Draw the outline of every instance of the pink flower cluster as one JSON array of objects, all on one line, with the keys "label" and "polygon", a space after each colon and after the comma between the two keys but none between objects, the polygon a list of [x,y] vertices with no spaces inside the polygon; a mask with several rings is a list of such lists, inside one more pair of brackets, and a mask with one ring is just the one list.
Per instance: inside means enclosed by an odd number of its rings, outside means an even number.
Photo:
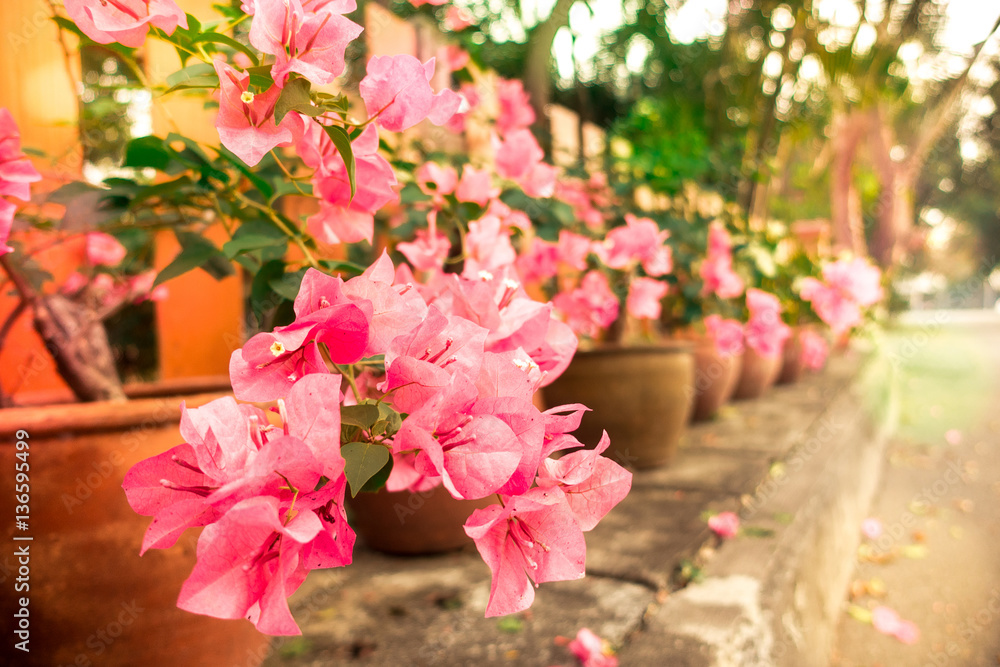
[{"label": "pink flower cluster", "polygon": [[2,197],[9,196],[26,202],[30,199],[30,184],[41,180],[41,176],[21,149],[19,130],[9,110],[5,107],[0,109],[0,255],[13,251],[6,244],[10,233],[16,206]]},{"label": "pink flower cluster", "polygon": [[581,628],[574,639],[568,643],[568,647],[579,661],[581,667],[617,667],[619,663],[609,646],[608,643],[588,628]]},{"label": "pink flower cluster", "polygon": [[743,326],[739,321],[731,319],[724,319],[720,316],[713,314],[704,318],[704,322],[708,335],[714,342],[718,353],[723,356],[734,356],[742,354],[744,349],[744,339]]},{"label": "pink flower cluster", "polygon": [[735,272],[732,267],[733,262],[730,235],[720,223],[713,223],[709,230],[707,255],[700,266],[700,275],[704,282],[703,294],[714,294],[723,299],[735,298],[743,294],[745,287],[743,280]]},{"label": "pink flower cluster", "polygon": [[769,357],[775,357],[782,354],[784,344],[791,334],[791,328],[782,321],[780,315],[782,308],[776,295],[754,288],[746,290],[746,303],[750,318],[744,328],[744,335],[747,346],[762,356]]},{"label": "pink flower cluster", "polygon": [[917,643],[920,634],[918,626],[912,621],[902,619],[896,611],[888,607],[879,605],[872,610],[872,623],[876,631],[893,637],[905,644],[911,645]]},{"label": "pink flower cluster", "polygon": [[844,259],[824,265],[822,272],[823,281],[812,278],[806,278],[801,281],[800,294],[803,299],[810,302],[817,315],[830,326],[835,335],[841,335],[861,323],[863,318],[863,309],[879,302],[883,296],[881,284],[881,271],[863,258],[858,257],[853,259]]},{"label": "pink flower cluster", "polygon": [[825,364],[829,351],[829,347],[825,338],[820,334],[810,329],[804,329],[799,335],[802,358],[806,367],[812,370],[821,370]]},{"label": "pink flower cluster", "polygon": [[[555,461],[549,455],[581,446],[572,435],[586,409],[583,405],[560,406],[541,413],[532,403],[533,392],[563,371],[577,346],[571,330],[553,317],[551,305],[533,301],[509,278],[471,280],[438,273],[429,284],[417,285],[403,265],[397,271],[385,254],[362,275],[346,281],[310,269],[294,302],[295,322],[257,335],[231,356],[230,375],[237,400],[277,402],[278,419],[273,422],[260,409],[225,398],[183,413],[182,434],[186,443],[133,467],[123,485],[135,511],[154,516],[142,548],[167,548],[187,526],[207,526],[199,539],[198,562],[178,602],[183,609],[224,618],[248,617],[261,631],[273,634],[298,633],[285,599],[301,584],[310,569],[350,564],[354,535],[344,515],[345,455],[341,451],[342,406],[366,403],[403,417],[396,430],[373,427],[353,436],[352,446],[388,449],[393,464],[386,488],[424,490],[441,484],[456,498],[498,497],[499,503],[473,513],[465,528],[494,574],[486,615],[510,614],[530,606],[535,584],[584,576],[584,534],[629,492],[632,475],[600,453],[610,444],[605,435],[596,449],[571,452]],[[355,382],[355,369],[380,362],[386,371],[379,381]]]}]

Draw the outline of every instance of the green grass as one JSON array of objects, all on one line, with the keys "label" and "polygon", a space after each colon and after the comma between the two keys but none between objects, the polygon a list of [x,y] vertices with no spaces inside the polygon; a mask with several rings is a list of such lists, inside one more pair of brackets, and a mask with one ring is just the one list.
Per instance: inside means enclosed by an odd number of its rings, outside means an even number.
[{"label": "green grass", "polygon": [[876,334],[872,353],[862,373],[862,389],[870,410],[879,418],[893,420],[893,434],[900,438],[927,445],[944,444],[944,432],[954,428],[965,431],[977,426],[988,417],[987,413],[996,382],[991,372],[996,366],[997,350],[990,350],[986,336],[967,331],[945,328],[900,327]]}]

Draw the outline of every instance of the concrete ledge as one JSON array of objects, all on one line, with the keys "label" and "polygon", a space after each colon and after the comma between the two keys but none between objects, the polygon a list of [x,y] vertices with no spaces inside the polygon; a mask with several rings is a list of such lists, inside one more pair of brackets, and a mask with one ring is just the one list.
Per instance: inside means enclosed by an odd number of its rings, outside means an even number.
[{"label": "concrete ledge", "polygon": [[[618,647],[622,665],[791,665],[812,667],[825,664],[858,540],[858,529],[878,478],[883,440],[864,418],[859,397],[851,390],[859,360],[851,356],[834,359],[827,371],[787,387],[777,387],[764,398],[728,406],[716,421],[690,428],[675,464],[666,469],[636,472],[631,494],[588,536],[588,575],[584,580],[541,585],[531,610],[507,619],[484,619],[490,573],[473,549],[437,557],[397,558],[370,552],[359,542],[353,566],[313,573],[291,602],[304,637],[275,641],[266,667],[342,664],[390,665],[570,665],[575,659],[555,637],[573,637],[579,628],[588,627]],[[706,527],[704,513],[726,510],[739,511],[752,532],[774,531],[770,537],[738,537],[721,545]],[[704,580],[685,586],[678,574],[682,563],[703,562]]]},{"label": "concrete ledge", "polygon": [[744,524],[774,532],[772,536],[760,538],[741,537],[721,545],[703,571],[704,578],[671,595],[620,654],[622,664],[648,665],[733,666],[756,665],[818,666],[827,664],[859,540],[859,525],[865,517],[881,473],[882,452],[886,438],[865,418],[858,395],[847,389],[839,393],[803,434],[771,476],[744,503],[740,514]]}]

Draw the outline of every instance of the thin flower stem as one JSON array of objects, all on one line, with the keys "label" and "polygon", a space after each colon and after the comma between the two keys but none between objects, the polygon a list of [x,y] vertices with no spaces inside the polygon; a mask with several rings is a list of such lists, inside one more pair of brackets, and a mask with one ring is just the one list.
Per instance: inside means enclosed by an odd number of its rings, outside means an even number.
[{"label": "thin flower stem", "polygon": [[282,231],[298,246],[305,256],[306,260],[312,268],[320,269],[320,265],[305,244],[301,237],[292,230],[271,208],[258,203],[238,192],[232,192],[240,202],[263,213]]},{"label": "thin flower stem", "polygon": [[280,158],[276,151],[273,148],[270,152],[275,161],[281,170],[288,178],[292,183],[300,195],[307,196],[309,195],[299,186],[297,178],[291,174],[291,173]]}]

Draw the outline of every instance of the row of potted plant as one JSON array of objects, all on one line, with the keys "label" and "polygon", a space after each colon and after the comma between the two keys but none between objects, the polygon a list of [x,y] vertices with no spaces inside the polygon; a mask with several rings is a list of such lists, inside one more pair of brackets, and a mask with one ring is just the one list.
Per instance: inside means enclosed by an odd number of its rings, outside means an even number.
[{"label": "row of potted plant", "polygon": [[[714,362],[739,355],[779,358],[790,332],[779,293],[842,335],[881,297],[878,272],[861,259],[829,261],[819,270],[806,261],[801,272],[762,269],[768,237],[724,216],[685,227],[672,211],[640,211],[601,174],[571,177],[550,165],[530,129],[535,118],[520,82],[489,79],[455,52],[448,63],[466,83],[457,90],[430,88],[436,63],[405,56],[371,57],[356,100],[330,88],[345,69],[344,51],[362,30],[345,16],[355,3],[318,0],[247,0],[212,23],[185,13],[171,0],[149,3],[66,0],[59,26],[82,39],[109,45],[139,69],[134,52],[152,37],[173,45],[182,65],[160,93],[213,95],[220,145],[203,145],[181,135],[134,138],[125,155],[135,176],[110,178],[99,188],[74,185],[59,189],[60,201],[96,194],[102,200],[100,224],[85,231],[61,229],[42,204],[23,204],[40,176],[21,151],[14,118],[0,111],[0,242],[12,243],[0,262],[70,385],[81,399],[123,397],[98,325],[108,311],[135,300],[155,299],[162,282],[197,267],[219,275],[244,270],[265,326],[232,353],[230,375],[234,394],[182,412],[177,446],[132,466],[123,485],[133,510],[152,517],[141,550],[171,547],[188,527],[202,527],[193,571],[180,590],[179,607],[218,618],[248,618],[264,634],[298,633],[286,601],[312,569],[350,564],[355,538],[346,507],[348,497],[375,490],[424,492],[440,486],[455,500],[487,500],[463,525],[493,575],[487,615],[508,614],[530,606],[537,583],[583,577],[586,533],[629,492],[632,467],[668,463],[671,454],[639,455],[640,440],[674,439],[646,421],[630,419],[609,428],[617,410],[585,414],[602,393],[631,403],[641,370],[683,380],[665,391],[645,384],[639,394],[678,394],[684,423],[705,376],[676,339],[710,339]],[[59,238],[85,237],[91,266],[53,290],[33,263],[21,226],[30,224]],[[469,126],[490,129],[491,143],[475,157],[424,153],[409,130],[425,120],[459,133]],[[132,260],[150,228],[174,228],[183,250],[156,278]],[[632,362],[610,359],[584,395],[569,382],[581,366],[578,345],[584,350],[635,349],[645,355]],[[815,364],[825,349],[823,336],[807,331],[801,335],[802,357]],[[231,240],[219,248],[203,234],[217,220],[226,225]],[[308,216],[293,214],[295,200],[316,203]],[[248,21],[246,41],[234,39],[231,30]],[[666,395],[647,412],[663,412]],[[549,409],[537,407],[542,387]]]}]

